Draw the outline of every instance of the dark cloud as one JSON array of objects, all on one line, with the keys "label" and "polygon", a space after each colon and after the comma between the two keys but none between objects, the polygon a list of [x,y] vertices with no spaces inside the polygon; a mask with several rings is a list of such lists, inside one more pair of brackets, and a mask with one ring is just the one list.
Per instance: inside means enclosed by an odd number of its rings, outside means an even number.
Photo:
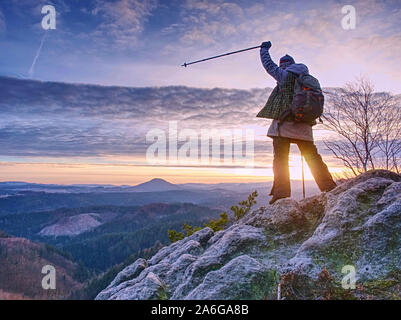
[{"label": "dark cloud", "polygon": [[16,79],[3,77],[0,81],[2,94],[0,105],[2,114],[28,114],[32,116],[39,115],[67,115],[71,117],[106,119],[128,119],[140,122],[147,121],[170,121],[223,119],[225,124],[238,125],[237,119],[241,118],[244,123],[252,122],[255,114],[265,101],[269,91],[260,89],[248,90],[222,89],[201,89],[181,86],[137,88],[58,83]]},{"label": "dark cloud", "polygon": [[267,89],[240,90],[230,89],[204,89],[179,86],[146,88],[110,87],[92,85],[46,82],[0,77],[1,98],[0,103],[0,156],[39,156],[60,157],[83,156],[93,157],[105,155],[135,155],[144,156],[150,143],[146,141],[146,133],[152,129],[162,129],[167,133],[169,121],[177,121],[179,130],[188,128],[196,130],[200,134],[200,129],[229,129],[251,127],[260,132],[255,138],[255,157],[262,159],[271,155],[271,144],[265,136],[267,121],[255,118],[256,113],[263,104],[269,92]]}]

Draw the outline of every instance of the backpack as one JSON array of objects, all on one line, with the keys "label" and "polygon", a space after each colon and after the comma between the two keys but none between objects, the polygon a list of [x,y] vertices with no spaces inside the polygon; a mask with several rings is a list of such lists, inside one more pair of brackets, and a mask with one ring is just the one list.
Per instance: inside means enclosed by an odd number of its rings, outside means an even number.
[{"label": "backpack", "polygon": [[320,122],[323,122],[320,118],[323,112],[324,96],[318,80],[314,77],[308,74],[302,74],[297,76],[294,90],[292,102],[289,108],[283,111],[278,119],[279,123],[283,121],[306,122],[304,123],[316,124],[315,120],[319,118]]}]

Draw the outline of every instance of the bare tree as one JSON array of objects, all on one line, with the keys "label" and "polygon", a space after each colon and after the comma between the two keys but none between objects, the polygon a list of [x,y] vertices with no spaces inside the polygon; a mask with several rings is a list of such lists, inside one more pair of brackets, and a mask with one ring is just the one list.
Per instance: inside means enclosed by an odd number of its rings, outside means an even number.
[{"label": "bare tree", "polygon": [[376,158],[381,162],[380,167],[400,173],[401,167],[401,113],[400,100],[388,94],[381,94],[385,106],[380,114],[381,119],[380,138],[377,145],[379,150],[376,154]]},{"label": "bare tree", "polygon": [[323,116],[325,128],[336,133],[336,140],[325,141],[326,147],[333,152],[334,156],[343,161],[344,166],[351,170],[354,175],[372,169],[383,168],[400,172],[401,134],[401,111],[399,98],[387,93],[376,93],[370,81],[361,78],[353,83],[348,83],[344,88],[334,89],[326,93],[325,111]]}]

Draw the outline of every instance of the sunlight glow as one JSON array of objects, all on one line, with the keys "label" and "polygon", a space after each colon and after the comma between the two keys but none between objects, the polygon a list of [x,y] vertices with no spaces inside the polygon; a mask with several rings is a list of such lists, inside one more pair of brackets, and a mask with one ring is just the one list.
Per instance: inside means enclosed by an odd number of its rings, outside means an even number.
[{"label": "sunlight glow", "polygon": [[[254,168],[223,167],[165,166],[146,166],[142,161],[133,161],[130,163],[128,158],[118,159],[123,161],[119,163],[110,157],[102,163],[92,163],[78,162],[73,159],[63,159],[64,163],[59,163],[47,162],[37,162],[21,163],[8,161],[0,163],[0,181],[20,181],[40,183],[73,184],[121,184],[134,185],[155,178],[162,178],[174,183],[185,183],[189,182],[208,183],[233,182],[264,182],[273,180],[272,162],[262,163],[257,163]],[[301,160],[300,155],[290,153],[290,176],[292,180],[298,180],[302,178],[301,171]],[[329,170],[338,177],[342,176],[343,167],[327,164],[331,165]],[[304,162],[305,180],[313,180],[312,176],[306,162]],[[141,163],[136,165],[135,166],[135,162]]]}]

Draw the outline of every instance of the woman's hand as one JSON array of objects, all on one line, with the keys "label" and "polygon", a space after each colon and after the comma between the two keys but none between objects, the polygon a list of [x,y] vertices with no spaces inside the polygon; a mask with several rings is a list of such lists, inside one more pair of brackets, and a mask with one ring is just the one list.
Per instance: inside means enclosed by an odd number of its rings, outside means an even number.
[{"label": "woman's hand", "polygon": [[270,41],[265,41],[267,42],[263,42],[261,45],[262,48],[266,48],[268,51],[272,45]]}]

